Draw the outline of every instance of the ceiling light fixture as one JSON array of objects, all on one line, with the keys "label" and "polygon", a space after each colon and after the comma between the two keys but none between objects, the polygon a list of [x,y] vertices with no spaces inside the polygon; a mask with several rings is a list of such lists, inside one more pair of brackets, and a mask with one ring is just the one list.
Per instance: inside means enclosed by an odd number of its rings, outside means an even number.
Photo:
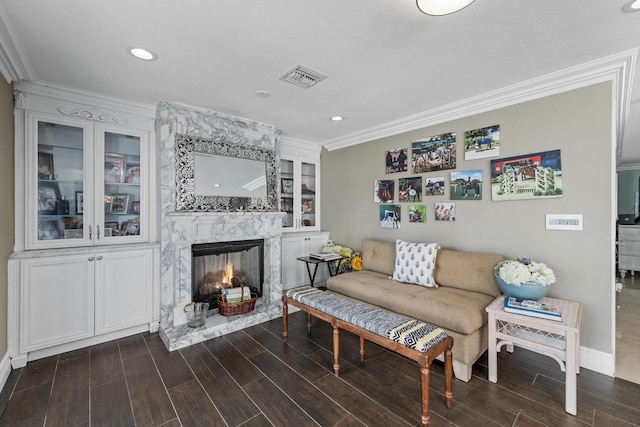
[{"label": "ceiling light fixture", "polygon": [[330,119],[330,120],[335,121],[340,121],[344,120],[344,117],[343,116],[335,115],[337,116],[332,116]]},{"label": "ceiling light fixture", "polygon": [[459,11],[470,4],[475,0],[416,0],[417,7],[422,12],[428,15],[440,16],[450,14]]},{"label": "ceiling light fixture", "polygon": [[640,10],[640,0],[635,0],[630,6],[631,9],[636,10]]},{"label": "ceiling light fixture", "polygon": [[127,51],[131,54],[137,58],[147,61],[153,61],[158,59],[156,58],[158,58],[156,54],[148,50],[141,48],[131,48]]}]

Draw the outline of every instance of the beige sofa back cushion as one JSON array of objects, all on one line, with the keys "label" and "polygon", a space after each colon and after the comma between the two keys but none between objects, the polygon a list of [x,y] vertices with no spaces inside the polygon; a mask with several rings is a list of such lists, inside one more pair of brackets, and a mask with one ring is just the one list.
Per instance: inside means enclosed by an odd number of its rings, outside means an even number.
[{"label": "beige sofa back cushion", "polygon": [[[505,258],[496,254],[477,252],[469,252],[440,249],[437,256],[434,274],[435,280],[438,285],[482,293],[496,297],[500,294],[493,272],[494,266]],[[389,276],[393,276],[395,265],[396,243],[363,239],[362,244],[363,268],[367,270],[378,272]]]},{"label": "beige sofa back cushion", "polygon": [[361,243],[362,247],[363,265],[364,269],[377,272],[391,276],[393,275],[395,264],[396,246],[395,242],[387,242],[363,239]]},{"label": "beige sofa back cushion", "polygon": [[496,297],[501,293],[496,282],[493,270],[495,265],[504,259],[502,256],[496,254],[476,252],[467,252],[442,249],[438,251],[436,266],[434,274],[436,282],[440,285],[482,293]]}]

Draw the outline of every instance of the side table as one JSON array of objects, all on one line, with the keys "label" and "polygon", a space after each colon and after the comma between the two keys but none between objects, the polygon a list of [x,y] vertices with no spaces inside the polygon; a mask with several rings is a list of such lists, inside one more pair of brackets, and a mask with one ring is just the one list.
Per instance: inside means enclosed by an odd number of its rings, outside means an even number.
[{"label": "side table", "polygon": [[[297,257],[297,260],[305,262],[311,287],[314,287],[314,283],[318,267],[321,263],[326,263],[331,278],[337,274],[342,263],[345,259],[349,258],[345,256],[342,256],[326,260],[317,259],[310,256],[304,256],[302,257]],[[310,265],[314,265],[313,273],[311,272]],[[337,262],[336,265],[332,263]],[[333,264],[334,268],[331,268]]]},{"label": "side table", "polygon": [[579,371],[579,340],[582,305],[578,303],[564,300],[544,297],[540,300],[545,303],[556,304],[562,316],[561,322],[537,318],[520,314],[504,312],[504,296],[500,295],[486,309],[488,316],[488,339],[489,381],[497,383],[497,352],[506,344],[508,352],[512,352],[514,345],[551,357],[559,363],[561,370],[565,372],[565,411],[576,416],[577,408],[577,380],[576,376]]}]

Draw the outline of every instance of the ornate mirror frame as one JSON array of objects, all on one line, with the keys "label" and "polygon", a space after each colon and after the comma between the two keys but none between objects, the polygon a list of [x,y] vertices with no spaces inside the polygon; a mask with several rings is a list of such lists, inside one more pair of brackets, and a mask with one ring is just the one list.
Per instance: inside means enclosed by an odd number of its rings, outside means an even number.
[{"label": "ornate mirror frame", "polygon": [[[176,193],[176,212],[185,212],[266,211],[278,211],[277,197],[278,185],[277,180],[276,151],[254,146],[250,146],[219,141],[207,140],[176,134],[175,139]],[[228,196],[196,195],[194,181],[195,174],[194,165],[194,152],[226,156],[261,161],[265,162],[266,170],[266,181],[267,193],[266,197],[240,197]]]}]

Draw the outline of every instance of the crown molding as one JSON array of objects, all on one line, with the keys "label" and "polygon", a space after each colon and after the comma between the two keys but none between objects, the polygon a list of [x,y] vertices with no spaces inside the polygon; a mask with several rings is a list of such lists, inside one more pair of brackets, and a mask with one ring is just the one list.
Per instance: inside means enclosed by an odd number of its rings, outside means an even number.
[{"label": "crown molding", "polygon": [[280,142],[281,140],[281,146],[287,146],[293,148],[310,151],[317,152],[321,152],[323,146],[317,143],[293,138],[281,135]]},{"label": "crown molding", "polygon": [[639,49],[632,49],[532,79],[437,108],[425,111],[397,120],[385,123],[340,137],[324,141],[322,144],[327,150],[331,151],[423,128],[525,102],[577,89],[610,80],[613,87],[617,148],[618,159],[622,148],[622,139],[628,113],[633,77]]},{"label": "crown molding", "polygon": [[33,68],[24,52],[24,48],[20,40],[15,32],[7,14],[3,3],[0,1],[0,72],[8,83],[23,80],[31,80],[35,77]]}]

